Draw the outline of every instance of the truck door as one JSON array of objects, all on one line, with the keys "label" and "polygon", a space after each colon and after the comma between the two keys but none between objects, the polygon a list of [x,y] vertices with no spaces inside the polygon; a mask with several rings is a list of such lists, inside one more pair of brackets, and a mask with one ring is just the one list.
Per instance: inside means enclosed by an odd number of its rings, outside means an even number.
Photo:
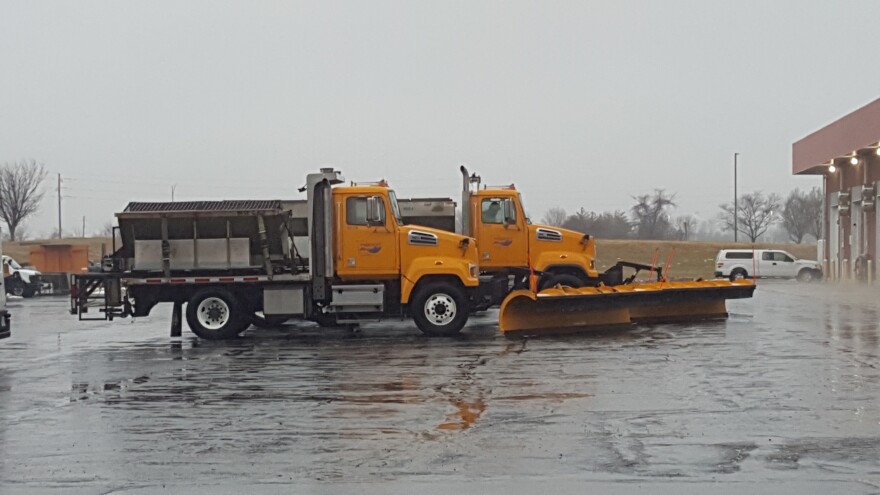
[{"label": "truck door", "polygon": [[337,273],[341,276],[358,277],[381,276],[399,276],[396,231],[387,202],[382,196],[352,196],[344,197],[337,205],[337,211],[342,210],[338,216],[339,226]]},{"label": "truck door", "polygon": [[477,229],[478,247],[481,266],[488,268],[519,267],[527,266],[528,247],[527,230],[523,216],[518,210],[516,202],[511,197],[478,197],[477,212]]},{"label": "truck door", "polygon": [[792,256],[785,252],[781,251],[776,251],[774,254],[774,267],[776,274],[773,276],[786,277],[797,277],[797,267]]},{"label": "truck door", "polygon": [[775,272],[775,263],[773,251],[762,251],[760,258],[757,262],[757,276],[762,277],[773,277],[777,276]]}]

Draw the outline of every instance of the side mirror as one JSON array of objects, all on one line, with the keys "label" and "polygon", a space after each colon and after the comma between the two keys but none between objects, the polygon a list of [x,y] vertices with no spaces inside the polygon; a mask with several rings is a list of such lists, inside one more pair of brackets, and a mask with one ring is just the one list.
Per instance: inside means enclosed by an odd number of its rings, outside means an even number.
[{"label": "side mirror", "polygon": [[503,200],[504,225],[514,224],[515,222],[514,206],[511,199],[508,198]]},{"label": "side mirror", "polygon": [[367,224],[371,226],[383,225],[381,211],[381,203],[378,197],[373,196],[367,198]]}]

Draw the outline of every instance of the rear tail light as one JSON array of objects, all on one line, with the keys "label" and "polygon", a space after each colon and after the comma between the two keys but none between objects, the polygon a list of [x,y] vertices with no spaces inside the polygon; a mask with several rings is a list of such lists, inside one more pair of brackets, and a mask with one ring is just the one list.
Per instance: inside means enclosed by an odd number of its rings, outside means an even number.
[{"label": "rear tail light", "polygon": [[717,268],[722,268],[724,264],[723,262],[717,262],[716,265]]}]

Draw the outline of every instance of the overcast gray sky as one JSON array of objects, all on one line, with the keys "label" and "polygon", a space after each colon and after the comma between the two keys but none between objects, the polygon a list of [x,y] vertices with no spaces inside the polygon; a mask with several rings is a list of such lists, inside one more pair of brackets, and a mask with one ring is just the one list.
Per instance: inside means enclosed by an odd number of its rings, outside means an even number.
[{"label": "overcast gray sky", "polygon": [[401,196],[457,196],[459,163],[466,163],[492,184],[514,182],[524,194],[529,212],[538,219],[551,207],[628,210],[631,196],[660,187],[678,193],[679,213],[716,216],[718,203],[732,198],[732,153],[740,152],[740,190],[786,191],[820,184],[817,179],[791,177],[790,143],[880,95],[880,31],[873,27],[880,13],[877,1],[654,1],[502,2],[498,1],[300,2],[241,1],[57,2],[0,0],[0,162],[31,158],[44,162],[51,175],[43,211],[27,226],[31,236],[50,234],[56,222],[54,174],[64,176],[64,230],[78,230],[85,215],[88,232],[96,231],[130,200],[168,200],[174,183],[177,199],[292,198],[308,172],[332,164],[353,180],[388,179]]}]

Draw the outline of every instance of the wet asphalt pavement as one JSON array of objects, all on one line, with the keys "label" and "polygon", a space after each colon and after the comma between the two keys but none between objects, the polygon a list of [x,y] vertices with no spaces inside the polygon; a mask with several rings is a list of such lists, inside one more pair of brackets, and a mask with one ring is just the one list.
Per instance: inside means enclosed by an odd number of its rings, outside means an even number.
[{"label": "wet asphalt pavement", "polygon": [[523,339],[498,335],[494,311],[473,320],[459,339],[425,338],[409,322],[367,325],[359,335],[304,324],[271,331],[251,330],[236,342],[203,342],[186,330],[182,339],[168,338],[170,307],[159,306],[151,318],[83,323],[66,314],[67,299],[50,297],[12,302],[13,337],[0,342],[0,493],[278,493],[549,493],[595,492],[600,493],[880,493],[880,287],[867,292],[832,285],[762,282],[754,299],[729,302],[729,320]]}]

